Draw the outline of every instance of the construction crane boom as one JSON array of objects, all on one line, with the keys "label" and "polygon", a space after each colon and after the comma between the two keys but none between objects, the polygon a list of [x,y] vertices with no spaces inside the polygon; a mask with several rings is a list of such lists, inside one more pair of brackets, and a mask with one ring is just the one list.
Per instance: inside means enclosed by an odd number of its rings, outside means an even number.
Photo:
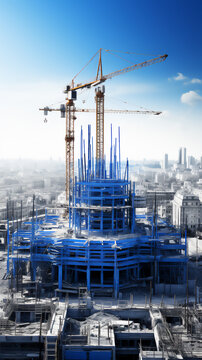
[{"label": "construction crane boom", "polygon": [[[64,93],[68,93],[70,91],[75,91],[79,89],[87,88],[91,88],[92,86],[96,86],[104,82],[108,79],[110,79],[114,77],[131,71],[140,69],[141,68],[146,67],[153,64],[158,63],[165,61],[168,56],[169,55],[165,54],[149,60],[123,68],[114,72],[104,75],[102,75],[102,69],[101,50],[103,49],[100,49],[100,54],[98,66],[97,71],[97,75],[95,79],[95,80],[83,84],[79,84],[75,86],[74,85],[74,80],[72,80],[72,86],[67,86],[67,88]],[[100,78],[99,76],[100,73]]]},{"label": "construction crane boom", "polygon": [[122,69],[111,73],[107,75],[104,75],[103,78],[105,80],[110,79],[121,74],[126,73],[131,71],[140,69],[140,68],[148,66],[153,64],[162,62],[163,61],[167,58],[168,55],[166,54],[161,56],[160,56],[156,58],[150,60],[137,64],[135,64],[133,65]]},{"label": "construction crane boom", "polygon": [[[129,114],[133,115],[133,114],[158,115],[162,114],[162,112],[161,111],[143,110],[133,110],[115,109],[105,109],[105,113],[109,113],[124,114]],[[85,113],[95,113],[96,110],[94,109],[88,109],[84,108],[78,109],[80,108],[75,108],[74,112]],[[46,112],[58,111],[62,112],[61,108],[53,108],[45,107],[38,110]],[[63,115],[62,117],[64,117]],[[64,106],[65,108],[65,105]]]}]

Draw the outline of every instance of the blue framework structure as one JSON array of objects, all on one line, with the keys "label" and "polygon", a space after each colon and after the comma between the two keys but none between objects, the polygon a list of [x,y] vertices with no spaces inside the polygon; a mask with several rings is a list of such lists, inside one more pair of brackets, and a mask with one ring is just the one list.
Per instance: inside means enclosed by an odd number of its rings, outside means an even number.
[{"label": "blue framework structure", "polygon": [[[93,148],[93,141],[91,141],[91,131],[89,125],[88,132],[88,155],[86,160],[85,145],[81,128],[81,154],[78,164],[78,175],[75,179],[73,198],[69,204],[69,226],[68,231],[63,231],[63,224],[57,214],[46,214],[44,219],[26,223],[12,235],[12,249],[10,254],[8,251],[8,273],[11,259],[13,275],[16,276],[16,262],[30,262],[31,278],[34,282],[38,269],[44,267],[51,271],[51,281],[58,281],[58,287],[61,291],[67,283],[77,286],[86,286],[90,292],[98,289],[110,289],[117,298],[120,289],[139,284],[152,282],[153,286],[163,283],[174,284],[183,284],[186,280],[186,239],[182,242],[181,235],[171,226],[166,233],[160,231],[160,221],[153,216],[145,218],[150,230],[149,236],[138,223],[142,218],[135,215],[135,188],[129,180],[128,169],[128,160],[122,175],[120,149],[120,129],[114,147],[112,143],[112,129],[111,133],[111,143],[109,169],[107,168],[105,159],[94,159]],[[118,160],[117,157],[117,142],[118,144]]]}]

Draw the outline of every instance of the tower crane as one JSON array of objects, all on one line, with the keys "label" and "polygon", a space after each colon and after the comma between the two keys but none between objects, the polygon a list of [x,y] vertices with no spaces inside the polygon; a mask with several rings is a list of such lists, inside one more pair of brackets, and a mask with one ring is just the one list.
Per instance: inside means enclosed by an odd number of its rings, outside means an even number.
[{"label": "tower crane", "polygon": [[[99,49],[97,52],[77,75],[72,79],[71,84],[66,86],[64,93],[67,94],[67,101],[65,105],[61,105],[60,109],[51,109],[47,107],[39,110],[44,110],[44,115],[47,115],[49,111],[61,111],[61,117],[66,117],[66,133],[65,137],[66,151],[66,199],[71,204],[73,196],[74,174],[74,120],[76,119],[75,112],[91,112],[95,110],[91,109],[76,109],[74,103],[77,98],[77,90],[87,88],[95,87],[109,79],[122,74],[164,61],[167,57],[167,54],[136,64],[132,65],[110,73],[106,75],[103,75],[102,64],[102,49]],[[104,95],[105,91],[104,87],[99,87],[95,89],[96,112],[96,160],[102,160],[104,157],[104,112],[107,112],[104,108]],[[75,85],[75,80],[77,76],[93,59],[99,52],[99,59],[96,77],[93,81]],[[149,114],[158,115],[162,112],[148,111],[108,110],[108,112],[125,113]]]}]

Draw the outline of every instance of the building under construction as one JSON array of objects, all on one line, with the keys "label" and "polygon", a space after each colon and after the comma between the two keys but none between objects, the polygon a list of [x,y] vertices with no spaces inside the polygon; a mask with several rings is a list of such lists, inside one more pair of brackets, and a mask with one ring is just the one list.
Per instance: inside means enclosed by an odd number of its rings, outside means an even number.
[{"label": "building under construction", "polygon": [[[130,359],[183,359],[202,358],[201,329],[201,309],[198,303],[199,294],[195,291],[195,303],[192,307],[189,302],[190,288],[187,269],[186,236],[182,239],[180,233],[176,229],[157,217],[157,204],[154,200],[153,212],[144,216],[139,215],[137,209],[141,207],[141,200],[135,193],[135,184],[130,181],[128,161],[121,161],[120,129],[117,138],[113,139],[111,126],[111,142],[108,162],[104,156],[104,91],[100,87],[96,91],[96,153],[95,155],[90,125],[88,129],[87,147],[81,129],[80,148],[77,176],[74,177],[74,104],[72,98],[60,111],[66,115],[66,188],[68,206],[47,210],[44,216],[39,217],[33,200],[32,220],[20,222],[12,234],[7,231],[7,257],[5,278],[9,281],[10,294],[2,305],[2,316],[0,320],[0,351],[2,359],[53,359],[98,360],[104,357],[109,360]],[[97,69],[101,76],[94,82],[104,82],[107,78],[102,75],[101,60]],[[164,296],[169,299],[167,307],[164,301]],[[185,299],[179,304],[178,297]],[[73,92],[76,88],[68,89]]]},{"label": "building under construction", "polygon": [[8,273],[11,265],[14,279],[17,267],[23,269],[26,263],[30,270],[30,278],[33,282],[39,274],[42,282],[47,283],[48,279],[53,283],[58,282],[57,291],[64,293],[70,288],[86,287],[88,292],[92,294],[109,294],[117,299],[120,291],[139,286],[152,287],[154,293],[167,293],[166,286],[172,294],[184,291],[186,280],[186,238],[182,240],[180,234],[173,228],[157,218],[155,208],[153,214],[143,217],[136,215],[136,206],[140,206],[135,196],[135,185],[129,181],[128,161],[126,161],[124,169],[121,169],[120,144],[120,134],[110,149],[110,158],[108,170],[104,158],[98,161],[94,158],[91,139],[90,127],[89,126],[87,154],[85,153],[83,135],[81,129],[81,154],[78,164],[78,172],[73,189],[73,198],[69,205],[68,225],[56,212],[51,214],[47,213],[44,219],[38,220],[36,216],[31,223],[24,223],[12,236],[11,252],[8,252]]},{"label": "building under construction", "polygon": [[[111,142],[109,164],[104,159],[97,161],[94,157],[90,127],[89,125],[87,153],[85,150],[82,128],[81,130],[81,155],[78,161],[78,173],[73,188],[73,196],[69,204],[68,219],[64,218],[64,208],[48,210],[44,217],[37,217],[37,209],[33,206],[33,221],[23,222],[13,234],[8,234],[7,275],[10,279],[11,296],[4,305],[4,317],[0,323],[0,348],[6,359],[12,359],[14,353],[16,358],[62,359],[96,359],[104,355],[107,359],[150,359],[157,358],[164,359],[177,357],[185,358],[195,351],[188,345],[183,351],[183,340],[189,345],[189,338],[196,335],[199,343],[199,333],[201,328],[200,315],[194,312],[199,310],[173,306],[168,311],[163,302],[162,294],[169,295],[176,301],[176,296],[184,294],[186,299],[187,267],[186,242],[174,228],[157,218],[155,208],[152,214],[145,217],[136,215],[137,207],[141,206],[135,195],[135,185],[129,180],[128,161],[121,167],[120,136],[120,129],[116,140]],[[179,334],[172,335],[169,323],[179,330]],[[144,297],[137,306],[135,299],[139,294]],[[160,304],[155,306],[154,296],[160,299]],[[191,318],[195,319],[195,327],[191,329]],[[177,346],[181,340],[181,350]],[[193,334],[188,336],[187,329]]]}]

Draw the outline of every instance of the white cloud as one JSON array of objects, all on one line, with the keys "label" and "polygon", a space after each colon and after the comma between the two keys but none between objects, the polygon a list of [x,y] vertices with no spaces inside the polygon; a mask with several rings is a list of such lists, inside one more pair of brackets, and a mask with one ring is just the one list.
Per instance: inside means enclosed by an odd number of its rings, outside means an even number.
[{"label": "white cloud", "polygon": [[193,91],[189,91],[189,92],[182,94],[181,98],[181,102],[189,105],[193,105],[197,103],[202,101],[202,96],[200,96],[197,92]]},{"label": "white cloud", "polygon": [[198,78],[194,78],[190,79],[186,76],[179,72],[179,73],[176,74],[178,75],[168,79],[169,80],[182,81],[187,80],[183,83],[186,84],[202,84],[202,80]]},{"label": "white cloud", "polygon": [[197,78],[193,78],[190,82],[190,83],[195,84],[202,84],[202,80]]},{"label": "white cloud", "polygon": [[185,77],[182,73],[178,73],[178,75],[172,78],[177,81],[181,81],[186,79],[186,75]]}]

